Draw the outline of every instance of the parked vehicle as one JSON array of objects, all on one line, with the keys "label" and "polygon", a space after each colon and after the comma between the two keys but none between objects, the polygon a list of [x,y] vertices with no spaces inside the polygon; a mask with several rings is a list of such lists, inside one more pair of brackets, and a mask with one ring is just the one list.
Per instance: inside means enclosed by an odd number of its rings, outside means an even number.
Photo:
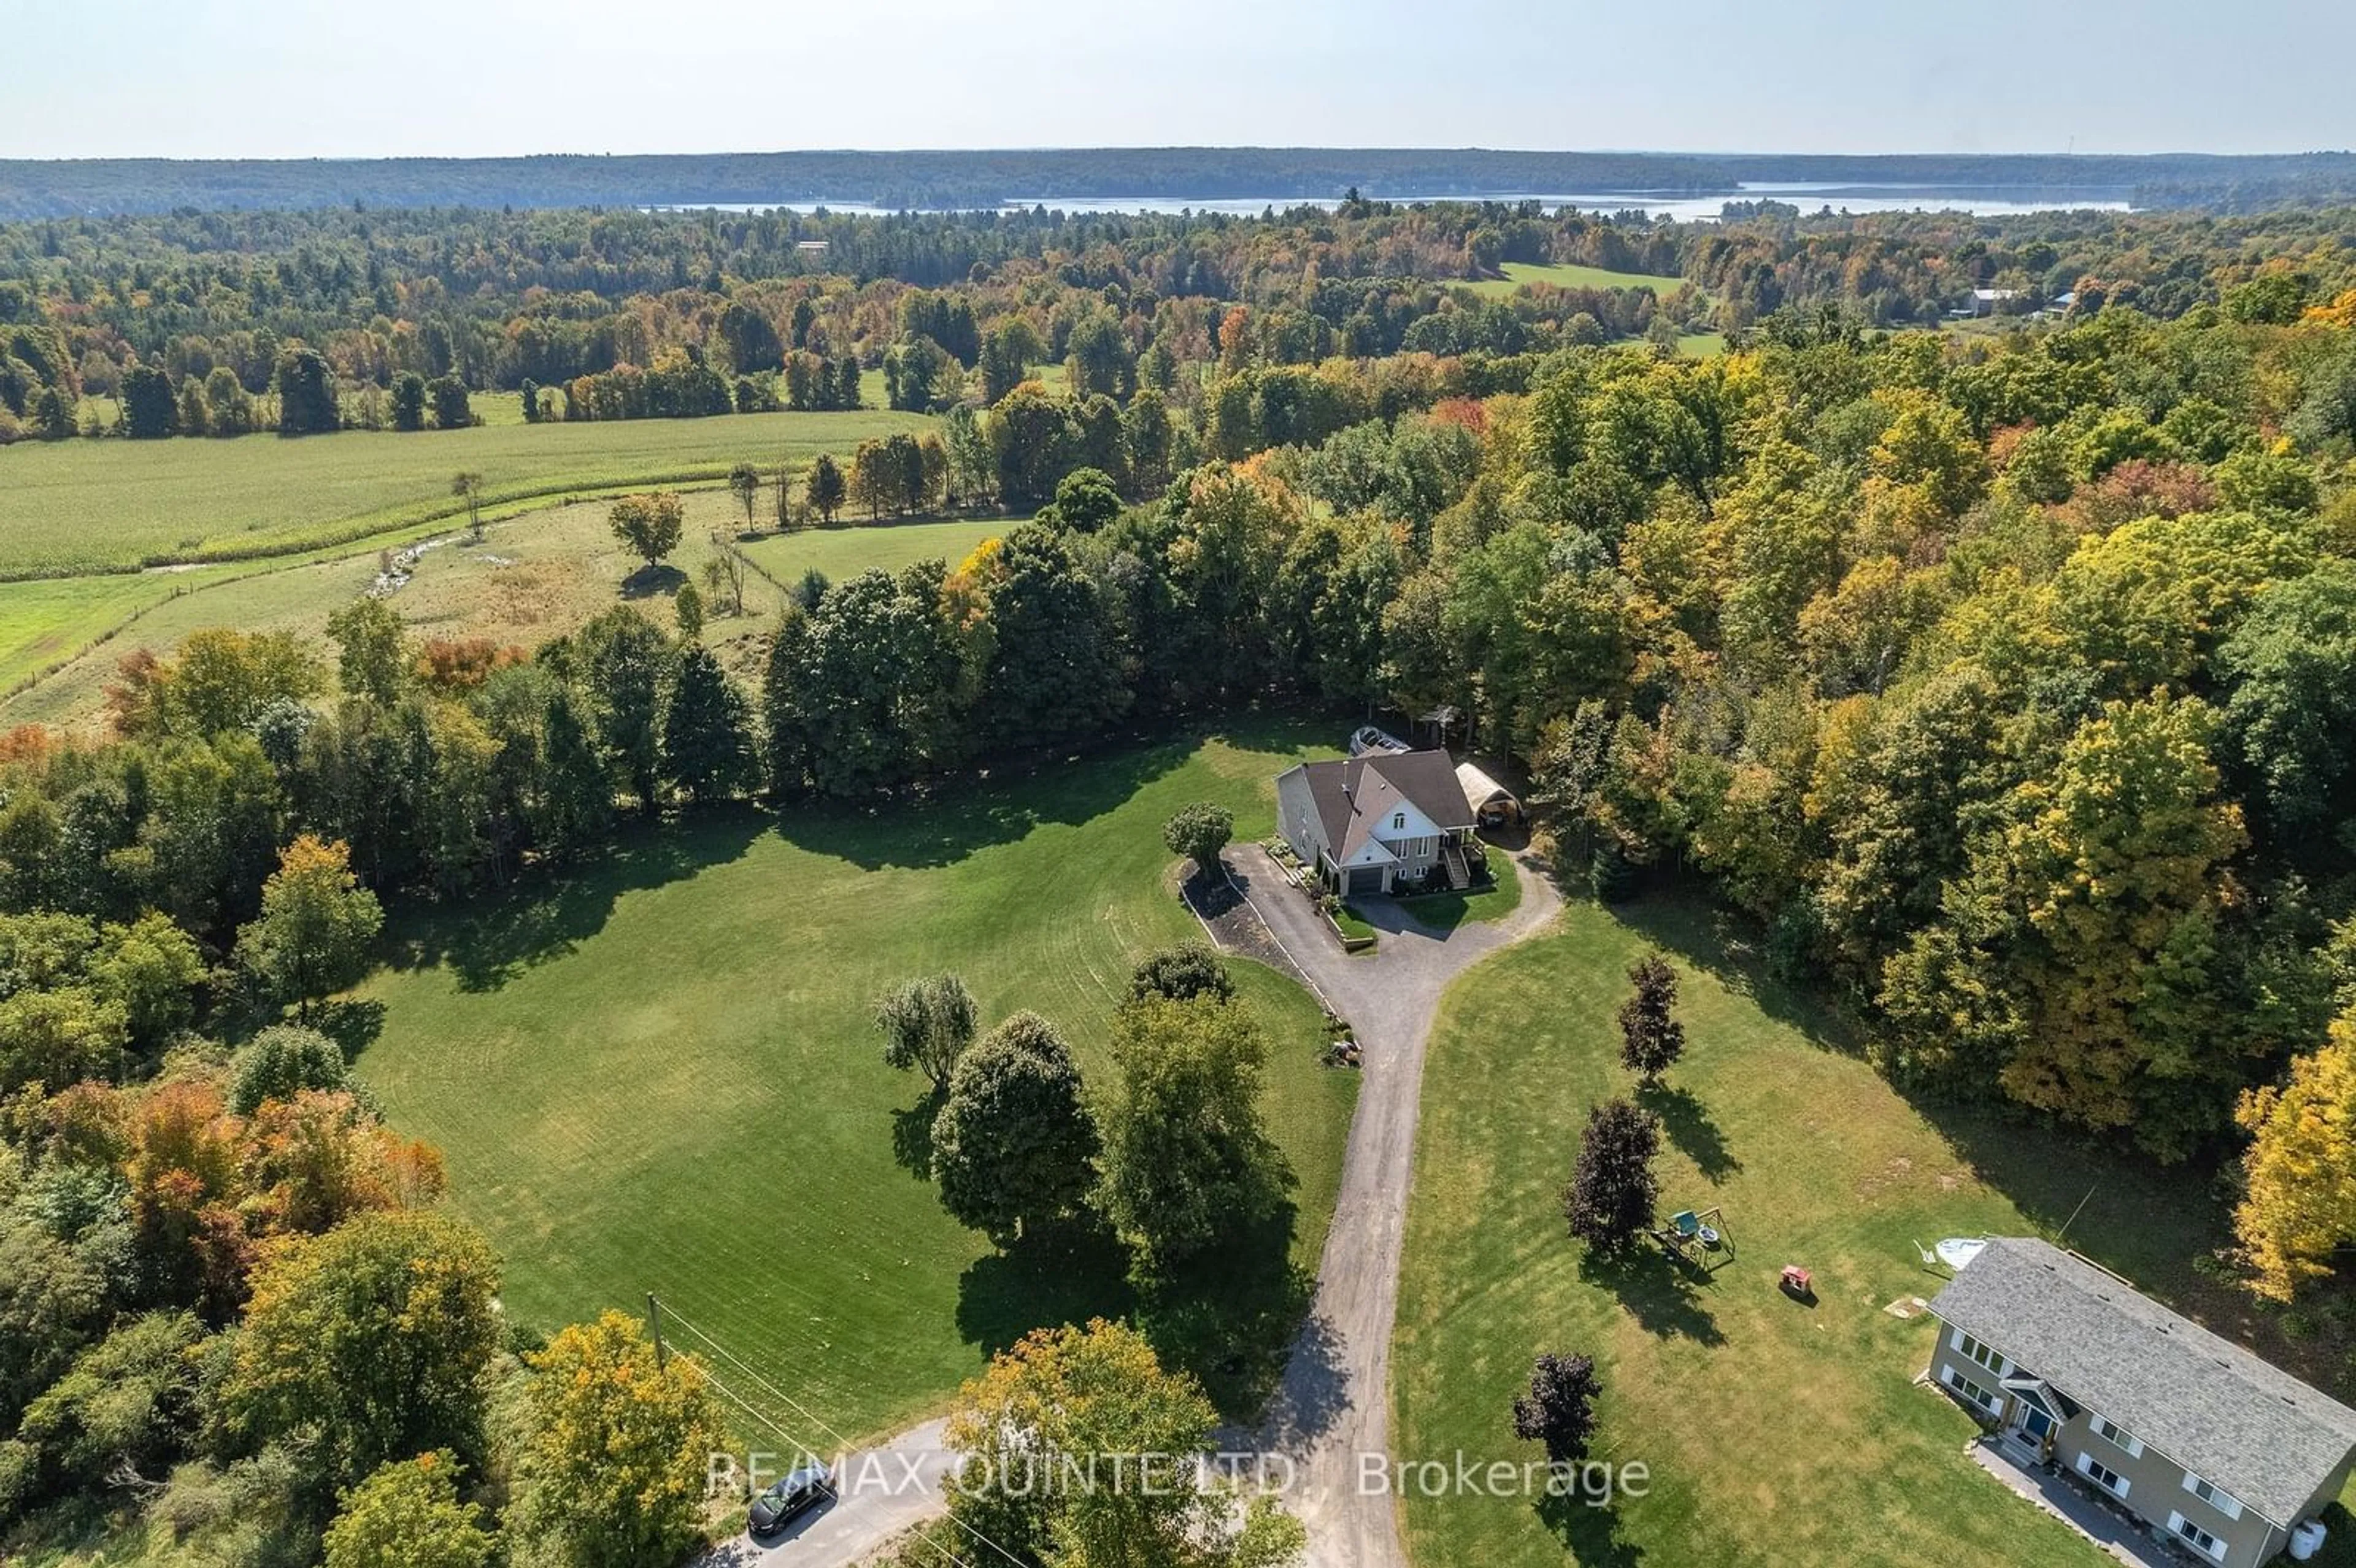
[{"label": "parked vehicle", "polygon": [[750,1527],[755,1534],[776,1530],[834,1495],[831,1474],[824,1463],[813,1460],[778,1480],[761,1494],[751,1506]]}]

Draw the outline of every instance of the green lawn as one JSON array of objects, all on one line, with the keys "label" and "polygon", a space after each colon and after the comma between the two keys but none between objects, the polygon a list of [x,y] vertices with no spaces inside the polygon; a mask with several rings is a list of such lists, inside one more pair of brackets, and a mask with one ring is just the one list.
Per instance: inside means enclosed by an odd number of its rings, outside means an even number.
[{"label": "green lawn", "polygon": [[1484,295],[1509,295],[1532,283],[1546,283],[1563,288],[1621,289],[1649,288],[1665,296],[1673,292],[1684,282],[1681,278],[1658,276],[1615,271],[1577,263],[1549,264],[1507,262],[1501,265],[1502,278],[1478,280],[1468,286]]},{"label": "green lawn", "polygon": [[[1408,1500],[1403,1518],[1420,1568],[1583,1563],[1982,1563],[2089,1567],[2107,1560],[1985,1477],[1962,1453],[1973,1424],[1940,1394],[1912,1386],[1931,1350],[1932,1323],[1886,1315],[1887,1303],[1938,1289],[1913,1250],[1944,1235],[2057,1232],[2092,1191],[2067,1240],[2175,1306],[2316,1377],[2345,1371],[2327,1346],[2287,1344],[2242,1297],[2189,1267],[2223,1240],[2220,1212],[2198,1179],[2107,1161],[2075,1145],[1957,1115],[1933,1121],[1899,1096],[1799,999],[1759,977],[1691,908],[1662,899],[1615,914],[1574,903],[1558,931],[1489,961],[1454,988],[1430,1048],[1394,1360],[1398,1456],[1529,1459],[1537,1450],[1511,1436],[1509,1408],[1538,1351],[1593,1354],[1605,1384],[1596,1457],[1650,1466],[1652,1494],[1606,1509],[1492,1499]],[[1735,1256],[1707,1278],[1678,1272],[1655,1251],[1626,1270],[1595,1267],[1565,1235],[1558,1204],[1588,1106],[1629,1086],[1615,1056],[1625,968],[1654,939],[1677,958],[1689,1051],[1653,1104],[1665,1116],[1664,1211],[1722,1205]],[[1774,1286],[1786,1262],[1814,1270],[1818,1305],[1792,1304]]]},{"label": "green lawn", "polygon": [[1490,862],[1496,874],[1496,884],[1488,890],[1466,893],[1437,893],[1405,901],[1403,908],[1424,924],[1450,931],[1465,923],[1494,923],[1505,918],[1519,906],[1521,885],[1505,851],[1491,848]]},{"label": "green lawn", "polygon": [[[359,993],[381,1009],[381,1032],[358,1063],[398,1127],[444,1148],[455,1207],[485,1227],[506,1259],[508,1311],[543,1328],[613,1306],[638,1311],[654,1290],[846,1435],[876,1433],[937,1407],[995,1350],[1032,1327],[1130,1308],[1116,1262],[1102,1253],[1003,1258],[949,1221],[894,1152],[920,1125],[921,1083],[882,1067],[868,1009],[894,980],[945,967],[965,976],[988,1021],[1034,1008],[1064,1028],[1091,1075],[1105,1073],[1107,1024],[1140,951],[1200,934],[1181,903],[1160,825],[1186,801],[1219,800],[1258,833],[1273,827],[1272,774],[1306,753],[1309,730],[1269,722],[1232,739],[1165,743],[873,811],[793,806],[779,820],[747,811],[635,839],[564,876],[476,906],[413,919],[393,935],[400,956]],[[1273,1131],[1301,1179],[1291,1233],[1224,1259],[1212,1309],[1166,1312],[1148,1328],[1237,1413],[1261,1396],[1326,1230],[1355,1095],[1355,1076],[1321,1068],[1322,1014],[1303,991],[1269,970],[1238,964],[1238,982],[1273,1040],[1266,1103]]]},{"label": "green lawn", "polygon": [[688,420],[538,424],[497,423],[465,431],[398,433],[351,432],[291,441],[263,434],[230,440],[28,442],[0,451],[0,577],[80,572],[134,565],[145,560],[241,558],[360,539],[451,515],[450,478],[462,468],[480,473],[494,501],[541,496],[612,485],[721,477],[736,463],[803,463],[821,450],[845,453],[864,438],[926,426],[924,416],[869,411],[845,413],[776,413]]}]

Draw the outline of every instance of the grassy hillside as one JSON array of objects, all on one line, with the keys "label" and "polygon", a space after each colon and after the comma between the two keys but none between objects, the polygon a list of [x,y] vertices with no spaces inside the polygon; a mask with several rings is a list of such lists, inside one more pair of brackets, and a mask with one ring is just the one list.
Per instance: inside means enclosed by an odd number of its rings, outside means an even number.
[{"label": "grassy hillside", "polygon": [[[509,1312],[544,1328],[659,1293],[846,1435],[877,1431],[936,1407],[993,1351],[1030,1328],[1130,1307],[1115,1261],[1103,1255],[1000,1257],[942,1214],[931,1188],[905,1167],[921,1082],[883,1067],[869,1016],[873,997],[900,977],[947,968],[968,979],[988,1020],[1035,1008],[1066,1031],[1089,1074],[1103,1076],[1107,1022],[1140,951],[1199,933],[1175,897],[1159,827],[1182,803],[1214,798],[1237,810],[1239,834],[1270,830],[1273,773],[1300,755],[1311,733],[1273,727],[1226,740],[1175,743],[1060,766],[1022,781],[958,790],[924,808],[789,808],[779,822],[748,812],[640,838],[553,883],[415,921],[399,933],[399,957],[361,992],[382,1009],[382,1031],[358,1063],[399,1128],[443,1147],[455,1207],[486,1228],[506,1259]],[[1241,1326],[1242,1310],[1282,1298],[1284,1263],[1313,1267],[1334,1192],[1356,1082],[1319,1065],[1320,1012],[1302,991],[1271,972],[1240,965],[1239,979],[1274,1041],[1266,1106],[1301,1181],[1290,1247],[1238,1257],[1220,1310],[1153,1327],[1232,1405],[1249,1403],[1269,1370],[1250,1350],[1281,1325]]]},{"label": "grassy hillside", "polygon": [[[1641,903],[1622,919],[1589,904],[1568,910],[1559,932],[1493,960],[1457,987],[1431,1046],[1395,1359],[1398,1454],[1529,1459],[1538,1450],[1512,1437],[1509,1407],[1540,1350],[1594,1355],[1605,1385],[1596,1457],[1650,1466],[1652,1495],[1606,1509],[1492,1499],[1409,1500],[1403,1517],[1419,1568],[1557,1568],[1563,1563],[1984,1563],[2089,1567],[2106,1559],[1994,1484],[1963,1455],[1973,1424],[1942,1395],[1912,1384],[1929,1359],[1933,1326],[1882,1310],[1942,1283],[1919,1266],[1914,1247],[1951,1234],[2055,1233],[2084,1200],[2067,1241],[2180,1308],[2327,1379],[2334,1370],[2325,1347],[2288,1345],[2244,1297],[2193,1273],[2189,1263],[2221,1243],[2218,1211],[2195,1178],[2109,1162],[2073,1145],[1968,1117],[1931,1121],[1839,1044],[1805,1006],[1729,956],[1704,920],[1680,907]],[[1655,1247],[1626,1269],[1595,1266],[1566,1235],[1558,1206],[1589,1105],[1629,1087],[1616,1057],[1626,968],[1653,939],[1678,959],[1689,1051],[1653,1104],[1665,1119],[1662,1211],[1722,1205],[1735,1256],[1707,1277],[1673,1267]],[[1803,1307],[1777,1292],[1777,1271],[1788,1262],[1813,1269],[1819,1302]]]},{"label": "grassy hillside", "polygon": [[[86,730],[102,717],[103,693],[123,655],[139,648],[168,656],[192,630],[219,625],[290,632],[313,642],[323,637],[327,615],[368,589],[378,570],[378,551],[364,549],[297,563],[204,567],[181,571],[0,583],[0,725],[38,722]],[[734,536],[744,514],[725,489],[688,494],[686,528],[670,572],[651,580],[635,576],[641,563],[616,546],[602,502],[546,507],[491,524],[478,544],[457,529],[420,557],[415,576],[390,601],[419,637],[482,637],[530,646],[563,633],[627,596],[668,624],[677,583],[699,577],[715,531]],[[745,545],[746,553],[781,581],[792,582],[812,566],[839,581],[872,565],[894,569],[931,555],[957,562],[980,540],[1013,525],[1010,519],[866,525],[856,521],[792,536],[767,535]],[[752,644],[769,630],[778,591],[756,576],[746,581],[747,617],[711,617],[704,639],[736,661],[758,659]]]}]

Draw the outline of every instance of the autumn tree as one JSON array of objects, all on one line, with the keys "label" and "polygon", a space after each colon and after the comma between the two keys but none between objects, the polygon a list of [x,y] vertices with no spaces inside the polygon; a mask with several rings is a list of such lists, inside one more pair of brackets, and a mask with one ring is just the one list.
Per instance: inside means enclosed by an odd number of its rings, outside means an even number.
[{"label": "autumn tree", "polygon": [[[1300,1561],[1306,1541],[1301,1525],[1266,1499],[1239,1510],[1228,1497],[1205,1486],[1199,1456],[1209,1452],[1217,1413],[1191,1376],[1164,1370],[1145,1338],[1128,1326],[1099,1320],[1033,1332],[993,1359],[988,1371],[961,1392],[945,1436],[980,1482],[951,1488],[951,1512],[976,1534],[1025,1562],[1151,1564],[1158,1568],[1287,1568]],[[1057,1485],[1067,1463],[1089,1466],[1095,1485]]]},{"label": "autumn tree", "polygon": [[2329,1275],[2339,1250],[2356,1239],[2356,1012],[2333,1021],[2327,1043],[2292,1061],[2286,1083],[2248,1091],[2240,1101],[2236,1118],[2254,1138],[2243,1159],[2245,1190],[2233,1217],[2244,1253],[2258,1275],[2254,1288],[2268,1298],[2287,1304],[2303,1289]]},{"label": "autumn tree", "polygon": [[327,635],[339,647],[338,676],[345,693],[390,706],[396,700],[412,662],[405,624],[398,613],[384,599],[362,596],[331,613],[327,624]]},{"label": "autumn tree", "polygon": [[1654,1224],[1659,1181],[1652,1166],[1658,1150],[1660,1127],[1656,1118],[1624,1099],[1604,1100],[1591,1110],[1582,1135],[1572,1181],[1563,1193],[1563,1209],[1571,1234],[1601,1252],[1622,1252]]},{"label": "autumn tree", "polygon": [[483,492],[483,475],[476,471],[461,471],[455,475],[451,483],[451,494],[461,500],[467,509],[471,535],[479,540],[483,534],[481,509]]},{"label": "autumn tree", "polygon": [[1622,1058],[1624,1066],[1648,1087],[1657,1083],[1665,1071],[1681,1056],[1685,1043],[1683,1027],[1673,1016],[1677,989],[1676,975],[1664,955],[1655,950],[1641,958],[1627,971],[1634,991],[1620,1008],[1618,1018],[1622,1035]]},{"label": "autumn tree", "polygon": [[677,494],[665,492],[626,496],[615,502],[608,515],[614,537],[651,568],[678,547],[683,533],[683,506]]},{"label": "autumn tree", "polygon": [[331,1487],[353,1487],[389,1462],[446,1447],[464,1459],[484,1454],[488,1369],[505,1332],[497,1309],[498,1265],[481,1234],[456,1219],[430,1210],[366,1213],[322,1235],[285,1241],[253,1272],[251,1302],[221,1374],[219,1419],[232,1443],[255,1445],[303,1434],[319,1478]]},{"label": "autumn tree", "polygon": [[382,924],[382,909],[374,893],[360,886],[349,867],[348,847],[341,841],[324,842],[311,834],[302,834],[281,852],[278,869],[264,882],[260,916],[239,931],[238,957],[275,999],[294,1001],[300,1018],[307,1020],[311,1004],[357,979],[365,968],[369,949]]},{"label": "autumn tree", "polygon": [[956,1064],[975,1038],[976,1004],[962,980],[953,974],[941,974],[901,983],[879,997],[874,1008],[875,1025],[884,1038],[884,1061],[894,1069],[922,1071],[937,1093],[948,1091]]},{"label": "autumn tree", "polygon": [[338,1515],[327,1528],[323,1543],[326,1568],[487,1568],[497,1545],[478,1505],[460,1502],[456,1489],[461,1468],[448,1450],[437,1450],[387,1464],[342,1495]]},{"label": "autumn tree", "polygon": [[593,1323],[569,1326],[527,1360],[532,1374],[524,1391],[519,1443],[514,1454],[515,1496],[509,1528],[522,1540],[578,1568],[654,1568],[677,1562],[701,1540],[710,1456],[731,1448],[726,1424],[702,1369],[681,1353],[659,1358],[640,1320],[609,1310]]}]

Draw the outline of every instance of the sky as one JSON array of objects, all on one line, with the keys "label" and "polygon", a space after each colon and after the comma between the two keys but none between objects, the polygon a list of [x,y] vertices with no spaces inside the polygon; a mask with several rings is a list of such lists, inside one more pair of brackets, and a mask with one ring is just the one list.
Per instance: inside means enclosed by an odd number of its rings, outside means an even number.
[{"label": "sky", "polygon": [[1789,152],[2278,152],[2356,147],[2356,6],[2346,0],[1990,0],[1965,7],[1893,0],[1205,0],[1144,5],[1093,0],[402,0],[365,5],[295,0],[0,0],[0,33],[15,60],[0,95],[0,157],[289,157],[1189,144],[1350,145]]}]

